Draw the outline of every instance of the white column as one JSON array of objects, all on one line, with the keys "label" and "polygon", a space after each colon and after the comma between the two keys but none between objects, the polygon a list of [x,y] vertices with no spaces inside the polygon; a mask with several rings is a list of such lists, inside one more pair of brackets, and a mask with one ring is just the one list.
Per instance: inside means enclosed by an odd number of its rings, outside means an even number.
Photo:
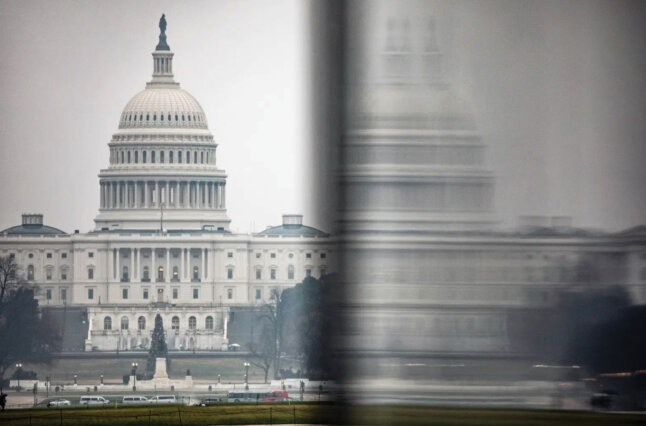
[{"label": "white column", "polygon": [[201,208],[201,190],[200,183],[199,181],[195,183],[196,187],[196,208]]},{"label": "white column", "polygon": [[115,269],[116,274],[115,279],[118,281],[120,281],[120,254],[119,249],[115,249],[116,261],[115,260],[116,270]]},{"label": "white column", "polygon": [[134,281],[134,269],[135,261],[134,257],[135,257],[134,253],[134,249],[131,248],[130,251],[130,265],[129,278],[131,282]]},{"label": "white column", "polygon": [[151,248],[151,272],[150,276],[151,282],[156,282],[157,276],[156,266],[155,264],[156,254],[156,250],[153,248]]},{"label": "white column", "polygon": [[144,207],[147,208],[148,208],[148,181],[145,181],[144,184]]},{"label": "white column", "polygon": [[159,208],[160,197],[159,194],[159,181],[155,181],[155,195],[153,205],[157,208]]},{"label": "white column", "polygon": [[135,268],[132,273],[134,282],[135,281],[139,281],[139,273],[140,269],[139,258],[139,250],[135,248],[134,250],[133,248],[134,255],[133,253],[134,259],[134,268]]},{"label": "white column", "polygon": [[206,280],[207,276],[208,276],[207,271],[207,262],[206,262],[208,250],[207,249],[203,249],[202,258],[202,274],[203,280]]},{"label": "white column", "polygon": [[107,263],[106,278],[107,282],[110,282],[113,274],[113,265],[114,255],[113,251],[114,250],[108,249],[106,253],[107,255]]},{"label": "white column", "polygon": [[226,188],[224,184],[222,186],[222,208],[225,208],[226,202]]},{"label": "white column", "polygon": [[209,206],[212,210],[214,207],[214,198],[215,200],[214,193],[214,187],[213,182],[210,182],[208,186],[209,188]]},{"label": "white column", "polygon": [[179,277],[180,281],[184,281],[184,274],[185,254],[185,249],[183,248],[182,247],[181,252],[180,272]]},{"label": "white column", "polygon": [[138,183],[136,180],[134,183],[134,208],[138,208],[139,206],[138,187]]},{"label": "white column", "polygon": [[170,278],[170,248],[167,248],[166,251],[166,260],[165,277],[166,281],[170,281],[169,276]]}]

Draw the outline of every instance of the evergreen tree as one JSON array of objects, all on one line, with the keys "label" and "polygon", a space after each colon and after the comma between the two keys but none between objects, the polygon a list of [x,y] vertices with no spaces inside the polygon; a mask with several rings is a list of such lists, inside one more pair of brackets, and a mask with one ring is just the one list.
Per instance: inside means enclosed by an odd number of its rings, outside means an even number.
[{"label": "evergreen tree", "polygon": [[170,362],[168,355],[167,345],[165,341],[165,335],[163,325],[163,321],[161,315],[157,314],[155,318],[155,324],[151,340],[151,343],[147,360],[146,371],[146,375],[148,378],[152,378],[156,369],[156,358],[165,358],[166,360],[167,373],[170,369]]}]

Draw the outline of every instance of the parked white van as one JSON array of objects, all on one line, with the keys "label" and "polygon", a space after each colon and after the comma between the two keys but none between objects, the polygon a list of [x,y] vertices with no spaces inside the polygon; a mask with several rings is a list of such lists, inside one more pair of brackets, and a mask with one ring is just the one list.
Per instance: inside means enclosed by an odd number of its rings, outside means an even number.
[{"label": "parked white van", "polygon": [[129,396],[124,396],[122,400],[122,404],[145,404],[149,402],[147,398],[143,396],[131,395]]},{"label": "parked white van", "polygon": [[148,402],[152,404],[173,404],[177,403],[176,397],[173,395],[167,395],[165,396],[155,396],[149,399]]},{"label": "parked white van", "polygon": [[81,405],[105,405],[110,403],[110,401],[101,396],[81,396],[79,401]]}]

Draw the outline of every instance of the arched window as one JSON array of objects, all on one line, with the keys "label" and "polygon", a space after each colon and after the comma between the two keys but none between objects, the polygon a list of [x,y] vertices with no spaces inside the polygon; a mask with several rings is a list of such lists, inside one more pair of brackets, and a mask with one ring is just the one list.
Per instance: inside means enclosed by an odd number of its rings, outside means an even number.
[{"label": "arched window", "polygon": [[153,163],[153,165],[156,161],[155,155],[155,151],[151,151],[151,163]]},{"label": "arched window", "polygon": [[188,150],[186,153],[186,163],[190,163],[190,153]]},{"label": "arched window", "polygon": [[122,279],[123,281],[127,281],[128,279],[128,266],[123,266],[122,271]]},{"label": "arched window", "polygon": [[143,151],[142,156],[142,162],[145,163],[147,162],[147,151]]},{"label": "arched window", "polygon": [[164,151],[160,151],[160,163],[164,163]]},{"label": "arched window", "polygon": [[148,280],[150,279],[149,274],[149,268],[148,266],[144,266],[143,271],[143,278],[144,280]]},{"label": "arched window", "polygon": [[127,163],[130,164],[131,162],[131,151],[128,151],[127,154]]},{"label": "arched window", "polygon": [[138,151],[135,151],[134,154],[134,162],[137,163],[138,163]]},{"label": "arched window", "polygon": [[121,330],[128,330],[129,326],[129,322],[128,317],[124,316],[121,319]]},{"label": "arched window", "polygon": [[177,154],[178,159],[178,163],[182,163],[182,152],[180,151],[178,151],[178,156]]},{"label": "arched window", "polygon": [[213,328],[213,317],[211,316],[207,316],[205,320],[205,329],[210,330],[214,329]]},{"label": "arched window", "polygon": [[171,163],[172,165],[173,161],[173,151],[169,151],[169,163]]},{"label": "arched window", "polygon": [[198,266],[194,266],[193,271],[193,279],[195,280],[199,279],[199,270]]},{"label": "arched window", "polygon": [[141,330],[145,330],[146,326],[146,320],[144,316],[140,316],[138,319],[138,329]]},{"label": "arched window", "polygon": [[29,265],[27,269],[27,280],[34,280],[34,267],[33,265]]},{"label": "arched window", "polygon": [[289,280],[293,280],[294,278],[294,267],[293,265],[289,265],[288,268],[288,278]]},{"label": "arched window", "polygon": [[142,121],[143,121],[143,113],[140,113],[140,115],[139,120]]},{"label": "arched window", "polygon": [[177,266],[173,266],[173,275],[172,279],[175,281],[179,281],[178,267]]},{"label": "arched window", "polygon": [[157,117],[155,112],[153,116],[153,121],[156,121],[156,117]]},{"label": "arched window", "polygon": [[160,120],[163,121],[164,121],[164,116],[162,112],[160,115]]},{"label": "arched window", "polygon": [[188,322],[190,331],[191,330],[195,330],[196,328],[196,317],[192,316],[190,317],[189,318],[189,322]]},{"label": "arched window", "polygon": [[111,330],[112,328],[112,321],[110,316],[106,316],[104,319],[104,330]]},{"label": "arched window", "polygon": [[171,328],[174,330],[179,330],[179,317],[177,316],[173,316],[172,319],[171,324]]}]

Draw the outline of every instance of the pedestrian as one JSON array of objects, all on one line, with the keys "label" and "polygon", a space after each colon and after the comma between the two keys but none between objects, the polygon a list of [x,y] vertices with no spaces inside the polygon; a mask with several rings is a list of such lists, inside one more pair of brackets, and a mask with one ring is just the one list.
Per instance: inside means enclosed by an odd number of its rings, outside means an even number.
[{"label": "pedestrian", "polygon": [[7,399],[7,394],[5,393],[1,393],[0,396],[0,406],[3,412],[5,410]]}]

